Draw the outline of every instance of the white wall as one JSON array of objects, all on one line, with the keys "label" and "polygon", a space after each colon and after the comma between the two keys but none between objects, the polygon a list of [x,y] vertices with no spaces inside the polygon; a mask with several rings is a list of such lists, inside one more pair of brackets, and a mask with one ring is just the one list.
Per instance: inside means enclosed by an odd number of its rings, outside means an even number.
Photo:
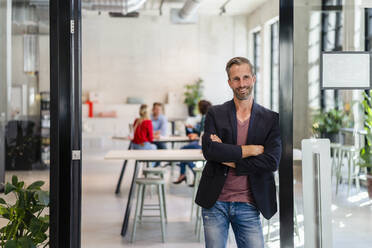
[{"label": "white wall", "polygon": [[88,14],[83,18],[82,35],[83,59],[83,92],[100,91],[103,95],[103,102],[108,103],[125,103],[128,96],[143,97],[148,104],[154,101],[166,102],[167,92],[175,92],[179,95],[178,101],[181,105],[183,101],[184,84],[194,83],[200,76],[204,81],[205,87],[204,97],[215,104],[222,103],[232,97],[231,91],[228,87],[226,74],[224,70],[226,62],[232,57],[238,55],[247,57],[247,35],[246,20],[244,16],[231,17],[227,16],[201,16],[197,24],[185,25],[177,25],[170,23],[170,16],[141,16],[137,18],[109,18],[107,14],[97,15]]},{"label": "white wall", "polygon": [[249,58],[253,63],[253,32],[260,30],[261,38],[261,44],[260,49],[261,58],[260,65],[261,81],[256,84],[257,90],[258,95],[256,101],[266,107],[270,108],[270,41],[270,26],[274,21],[278,20],[279,14],[279,0],[269,0],[263,4],[259,7],[247,17],[247,21],[249,46]]}]

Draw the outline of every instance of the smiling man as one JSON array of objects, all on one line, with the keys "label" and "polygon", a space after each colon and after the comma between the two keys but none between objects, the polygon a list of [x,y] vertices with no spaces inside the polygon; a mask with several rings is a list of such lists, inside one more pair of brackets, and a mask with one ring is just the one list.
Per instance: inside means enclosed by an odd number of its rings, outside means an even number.
[{"label": "smiling man", "polygon": [[252,65],[248,59],[241,57],[234,57],[227,63],[226,68],[229,86],[233,90],[234,99],[223,104],[211,107],[206,116],[202,146],[203,153],[207,162],[202,174],[195,202],[202,207],[202,215],[204,225],[206,248],[221,248],[226,247],[229,225],[232,225],[238,248],[264,248],[264,243],[259,214],[262,213],[265,218],[270,219],[277,211],[275,184],[273,172],[277,170],[281,155],[281,144],[279,126],[279,115],[255,103],[252,94],[256,79],[252,69]]}]

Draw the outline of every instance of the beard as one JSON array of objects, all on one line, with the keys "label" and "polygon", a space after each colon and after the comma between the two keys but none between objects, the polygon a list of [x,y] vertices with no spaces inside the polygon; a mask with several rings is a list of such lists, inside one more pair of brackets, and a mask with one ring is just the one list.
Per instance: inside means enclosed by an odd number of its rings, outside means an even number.
[{"label": "beard", "polygon": [[[249,86],[245,87],[240,87],[233,89],[234,94],[237,99],[240,100],[245,100],[249,99],[249,98],[252,94],[253,90],[253,86]],[[240,91],[243,90],[245,89],[245,91],[243,92]]]}]

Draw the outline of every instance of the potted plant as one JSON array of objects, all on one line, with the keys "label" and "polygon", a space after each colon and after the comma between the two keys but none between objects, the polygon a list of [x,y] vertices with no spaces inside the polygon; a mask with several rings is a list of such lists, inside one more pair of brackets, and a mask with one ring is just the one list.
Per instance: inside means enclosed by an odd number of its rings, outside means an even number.
[{"label": "potted plant", "polygon": [[330,138],[331,142],[338,143],[342,143],[342,137],[340,133],[340,129],[346,124],[347,116],[344,111],[336,109],[332,109],[328,111],[320,111],[314,115],[314,121],[312,127],[313,132],[319,137],[324,138]]},{"label": "potted plant", "polygon": [[[371,131],[372,125],[372,101],[371,96],[365,93],[367,92],[363,92],[363,95],[364,99],[362,102],[361,106],[364,113],[364,129],[366,132],[365,139],[365,143],[364,147],[360,150],[360,157],[359,166],[363,168],[367,168],[367,185],[369,198],[372,199],[372,169],[371,171],[372,165],[372,129]],[[372,91],[370,91],[371,95]]]},{"label": "potted plant", "polygon": [[196,108],[195,108],[202,97],[203,83],[203,81],[200,77],[195,83],[186,85],[185,88],[186,88],[186,92],[184,94],[185,97],[184,102],[188,107],[188,112],[190,116],[195,116],[195,112]]},{"label": "potted plant", "polygon": [[44,210],[49,207],[49,193],[41,189],[41,186],[45,183],[42,181],[37,181],[26,187],[23,181],[18,181],[17,176],[12,176],[12,182],[5,183],[5,196],[11,193],[15,196],[15,200],[7,202],[2,198],[0,198],[0,216],[8,221],[7,225],[0,229],[0,246],[7,248],[42,247],[47,247],[49,244],[48,236],[49,222],[49,215],[44,214]]}]

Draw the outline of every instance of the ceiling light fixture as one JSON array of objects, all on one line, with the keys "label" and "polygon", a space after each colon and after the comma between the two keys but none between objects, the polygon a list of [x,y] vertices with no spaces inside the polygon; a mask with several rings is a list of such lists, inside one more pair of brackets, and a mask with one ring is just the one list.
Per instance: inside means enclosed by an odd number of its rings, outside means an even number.
[{"label": "ceiling light fixture", "polygon": [[226,8],[227,4],[232,0],[228,0],[220,7],[220,11],[219,15],[222,15],[226,13]]}]

